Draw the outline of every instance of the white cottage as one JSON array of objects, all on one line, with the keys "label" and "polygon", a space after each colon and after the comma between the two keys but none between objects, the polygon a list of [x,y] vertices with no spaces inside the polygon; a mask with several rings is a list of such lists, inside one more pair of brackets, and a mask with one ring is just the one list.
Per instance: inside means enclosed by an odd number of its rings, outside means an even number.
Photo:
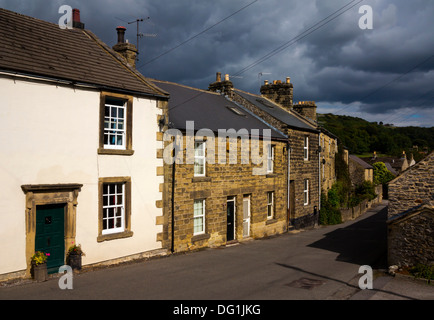
[{"label": "white cottage", "polygon": [[161,154],[162,140],[161,128],[166,118],[168,94],[146,80],[134,67],[136,50],[134,46],[125,42],[123,38],[124,28],[118,27],[118,43],[112,49],[103,43],[79,21],[79,11],[74,11],[74,29],[62,29],[57,25],[12,12],[0,8],[0,139],[2,143],[0,158],[0,179],[2,186],[0,194],[0,279],[29,276],[31,257],[37,249],[49,253],[48,262],[49,271],[56,272],[65,262],[65,255],[71,244],[80,244],[86,254],[83,258],[83,266],[137,257],[164,251],[162,244],[163,221],[162,194],[164,180]]}]

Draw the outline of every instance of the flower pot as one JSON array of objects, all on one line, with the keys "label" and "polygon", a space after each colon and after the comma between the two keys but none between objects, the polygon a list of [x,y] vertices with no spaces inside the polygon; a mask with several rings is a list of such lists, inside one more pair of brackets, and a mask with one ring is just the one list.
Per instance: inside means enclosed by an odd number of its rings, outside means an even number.
[{"label": "flower pot", "polygon": [[69,254],[68,259],[68,265],[72,267],[70,268],[77,270],[81,270],[82,266],[82,258],[80,254]]},{"label": "flower pot", "polygon": [[41,264],[35,265],[32,266],[33,274],[33,278],[38,282],[42,282],[47,280],[48,279],[47,264],[45,263]]}]

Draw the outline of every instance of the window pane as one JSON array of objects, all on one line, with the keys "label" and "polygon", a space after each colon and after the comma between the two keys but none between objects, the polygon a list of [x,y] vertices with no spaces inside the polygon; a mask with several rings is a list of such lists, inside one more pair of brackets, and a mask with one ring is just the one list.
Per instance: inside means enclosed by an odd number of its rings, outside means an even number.
[{"label": "window pane", "polygon": [[117,108],[115,107],[111,107],[111,117],[116,118],[117,116]]},{"label": "window pane", "polygon": [[196,217],[198,218],[194,218],[194,233],[198,233],[203,231],[203,218],[201,217]]},{"label": "window pane", "polygon": [[197,175],[203,175],[204,173],[204,159],[195,159],[194,168],[194,174]]}]

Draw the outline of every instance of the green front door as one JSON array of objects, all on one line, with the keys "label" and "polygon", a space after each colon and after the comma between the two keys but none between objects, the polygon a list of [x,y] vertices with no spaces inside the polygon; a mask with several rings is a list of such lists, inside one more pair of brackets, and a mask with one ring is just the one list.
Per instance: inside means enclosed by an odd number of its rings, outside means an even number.
[{"label": "green front door", "polygon": [[48,273],[57,273],[60,266],[65,265],[64,230],[64,216],[65,204],[59,205],[51,205],[37,206],[36,211],[36,226],[35,247],[35,251],[42,251],[48,255],[47,264]]}]

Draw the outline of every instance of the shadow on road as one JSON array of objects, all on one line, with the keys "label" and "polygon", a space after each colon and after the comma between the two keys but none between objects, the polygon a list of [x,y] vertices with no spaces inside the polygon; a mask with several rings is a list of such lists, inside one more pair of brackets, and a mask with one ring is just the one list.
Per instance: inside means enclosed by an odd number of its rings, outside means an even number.
[{"label": "shadow on road", "polygon": [[[292,269],[297,271],[302,272],[311,276],[317,277],[330,281],[338,282],[354,289],[361,290],[358,285],[356,285],[337,279],[327,276],[305,270],[301,268],[281,263],[275,263],[278,265],[282,267]],[[399,297],[411,300],[417,300],[417,299],[397,293],[385,290],[379,289],[374,288],[368,291],[376,292],[380,292],[385,293]]]},{"label": "shadow on road", "polygon": [[366,218],[360,217],[360,221],[352,223],[345,227],[340,228],[325,234],[324,238],[313,243],[307,246],[322,249],[339,253],[336,261],[342,261],[359,265],[369,265],[375,269],[383,269],[387,268],[387,227],[386,223],[387,215],[387,207],[386,207]]}]

